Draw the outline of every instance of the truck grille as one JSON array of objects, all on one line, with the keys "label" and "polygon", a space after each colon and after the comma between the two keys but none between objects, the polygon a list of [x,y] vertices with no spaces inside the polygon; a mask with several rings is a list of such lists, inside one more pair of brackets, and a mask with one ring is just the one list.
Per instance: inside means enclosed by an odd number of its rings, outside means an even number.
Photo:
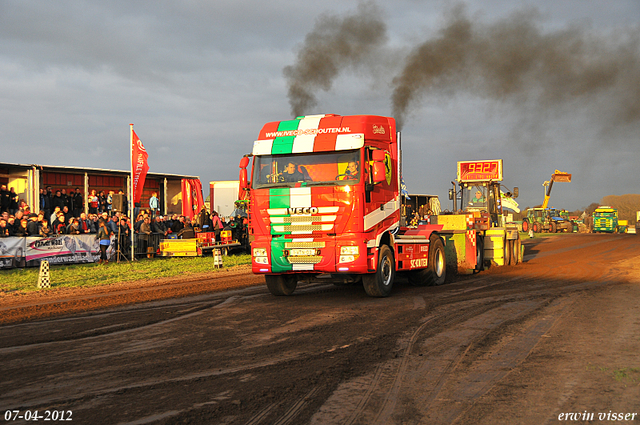
[{"label": "truck grille", "polygon": [[295,257],[287,257],[287,260],[292,264],[316,264],[322,261],[322,256],[297,256]]}]

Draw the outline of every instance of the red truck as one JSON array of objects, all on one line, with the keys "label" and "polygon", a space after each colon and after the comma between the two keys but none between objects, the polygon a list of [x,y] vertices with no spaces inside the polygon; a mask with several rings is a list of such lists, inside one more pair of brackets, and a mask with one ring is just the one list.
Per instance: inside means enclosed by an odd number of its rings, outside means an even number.
[{"label": "red truck", "polygon": [[[367,294],[376,297],[389,296],[397,272],[406,272],[410,283],[419,286],[445,283],[447,268],[445,245],[448,234],[443,229],[446,225],[424,224],[412,227],[401,227],[400,149],[395,120],[389,117],[366,115],[347,116],[331,115],[311,115],[285,121],[270,122],[264,125],[250,155],[243,157],[240,163],[240,199],[249,199],[250,226],[254,239],[251,245],[253,273],[264,274],[269,291],[275,295],[291,295],[300,281],[333,282],[337,284],[347,284],[361,281]],[[250,179],[248,168],[253,157]],[[476,258],[475,252],[468,257]]]}]

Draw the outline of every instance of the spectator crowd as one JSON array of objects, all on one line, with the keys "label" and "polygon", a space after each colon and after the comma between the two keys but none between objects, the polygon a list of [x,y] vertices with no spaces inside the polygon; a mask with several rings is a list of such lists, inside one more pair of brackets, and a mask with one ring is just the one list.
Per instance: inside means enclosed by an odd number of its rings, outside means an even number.
[{"label": "spectator crowd", "polygon": [[[1,185],[0,190],[0,237],[23,236],[46,237],[63,234],[98,234],[103,220],[109,233],[118,236],[123,249],[129,247],[131,232],[138,234],[143,243],[148,242],[153,234],[167,237],[171,234],[184,238],[195,237],[195,231],[214,231],[218,240],[219,232],[230,224],[233,228],[233,219],[228,223],[214,211],[210,215],[204,207],[193,221],[188,217],[176,214],[165,216],[160,214],[159,203],[156,192],[151,196],[147,210],[136,207],[136,215],[133,225],[127,215],[126,196],[123,211],[116,211],[113,207],[114,191],[101,191],[91,190],[87,200],[86,214],[82,190],[78,188],[72,189],[67,193],[66,189],[52,191],[50,186],[40,190],[40,204],[37,212],[33,210],[23,201],[18,198],[14,188],[7,189],[6,185]],[[120,195],[124,196],[123,192],[119,191]]]}]

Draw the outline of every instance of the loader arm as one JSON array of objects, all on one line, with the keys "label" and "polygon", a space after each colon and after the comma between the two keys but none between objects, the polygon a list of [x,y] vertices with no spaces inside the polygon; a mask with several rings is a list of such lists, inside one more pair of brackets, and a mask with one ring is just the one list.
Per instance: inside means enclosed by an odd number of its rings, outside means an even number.
[{"label": "loader arm", "polygon": [[571,174],[562,172],[556,169],[549,182],[549,183],[542,206],[543,209],[547,208],[549,202],[550,196],[554,181],[563,182],[571,182]]}]

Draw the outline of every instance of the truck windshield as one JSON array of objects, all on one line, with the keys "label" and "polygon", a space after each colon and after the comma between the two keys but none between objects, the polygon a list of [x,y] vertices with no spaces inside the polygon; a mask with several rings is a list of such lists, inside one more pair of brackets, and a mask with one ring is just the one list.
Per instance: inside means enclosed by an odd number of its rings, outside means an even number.
[{"label": "truck windshield", "polygon": [[292,187],[301,182],[303,186],[320,185],[351,185],[360,181],[361,170],[360,151],[346,151],[323,153],[311,153],[291,155],[267,155],[254,157],[253,180],[253,188],[278,187]]}]

